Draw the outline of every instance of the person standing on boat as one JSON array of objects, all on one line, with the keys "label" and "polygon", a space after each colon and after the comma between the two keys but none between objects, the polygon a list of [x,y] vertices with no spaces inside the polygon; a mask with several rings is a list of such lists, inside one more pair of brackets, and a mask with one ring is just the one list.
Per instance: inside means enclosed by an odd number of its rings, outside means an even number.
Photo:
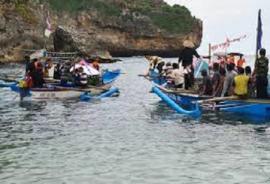
[{"label": "person standing on boat", "polygon": [[170,75],[169,75],[172,80],[173,84],[175,88],[183,88],[184,86],[184,72],[181,66],[180,68],[178,63],[173,63],[172,68],[173,66],[173,69]]},{"label": "person standing on boat", "polygon": [[41,62],[40,61],[36,61],[38,62],[35,62],[35,69],[32,74],[33,86],[35,88],[42,88],[44,83],[45,83],[44,79],[43,66]]},{"label": "person standing on boat", "polygon": [[232,64],[228,64],[227,67],[227,71],[223,86],[222,92],[221,96],[223,97],[225,96],[229,96],[233,94],[232,88],[234,77],[236,76],[236,72],[234,71],[234,67],[235,65],[231,63]]},{"label": "person standing on boat", "polygon": [[250,82],[250,78],[246,75],[245,74],[245,70],[241,67],[242,68],[238,68],[238,74],[239,75],[235,76],[233,83],[234,89],[234,94],[240,97],[241,98],[247,98],[248,96],[248,85]]},{"label": "person standing on boat", "polygon": [[43,77],[43,67],[40,61],[36,58],[28,65],[27,74],[27,76],[28,74],[30,78],[31,76],[32,82],[32,86],[30,87],[37,88],[42,88],[44,83],[45,83]]},{"label": "person standing on boat", "polygon": [[214,72],[212,77],[213,91],[213,95],[216,96],[220,81],[221,76],[220,75],[219,69],[219,65],[218,63],[214,63],[213,66],[213,72]]},{"label": "person standing on boat", "polygon": [[201,74],[203,78],[203,81],[201,87],[200,95],[203,95],[212,96],[213,92],[213,88],[211,79],[208,75],[207,71],[205,69],[201,71]]},{"label": "person standing on boat", "polygon": [[238,67],[243,68],[244,68],[244,66],[246,62],[243,56],[244,55],[240,55],[240,57],[238,61],[237,62],[237,68],[240,68]]},{"label": "person standing on boat", "polygon": [[260,56],[255,62],[255,69],[254,73],[256,76],[256,82],[257,98],[266,98],[268,97],[267,93],[268,79],[267,80],[268,70],[269,69],[268,67],[269,61],[267,57],[266,56],[266,51],[263,47],[259,52]]},{"label": "person standing on boat", "polygon": [[233,55],[231,54],[230,53],[227,57],[227,64],[233,64],[231,63],[235,64],[235,59]]},{"label": "person standing on boat", "polygon": [[254,97],[256,96],[255,91],[255,81],[253,77],[252,76],[252,71],[250,66],[246,66],[245,69],[245,75],[249,77],[250,83],[248,85],[248,97]]},{"label": "person standing on boat", "polygon": [[193,62],[193,58],[194,56],[198,58],[200,58],[200,56],[194,48],[196,46],[190,41],[186,40],[183,45],[184,47],[184,48],[180,54],[179,57],[179,61],[178,59],[179,64],[182,63],[182,65],[184,68],[184,70],[188,71],[185,75],[185,89],[187,90],[191,87],[193,86],[194,82],[194,73]]},{"label": "person standing on boat", "polygon": [[222,93],[224,83],[226,75],[226,70],[222,67],[220,67],[219,71],[220,77],[219,84],[216,89],[216,90],[213,94],[213,96],[220,97]]}]

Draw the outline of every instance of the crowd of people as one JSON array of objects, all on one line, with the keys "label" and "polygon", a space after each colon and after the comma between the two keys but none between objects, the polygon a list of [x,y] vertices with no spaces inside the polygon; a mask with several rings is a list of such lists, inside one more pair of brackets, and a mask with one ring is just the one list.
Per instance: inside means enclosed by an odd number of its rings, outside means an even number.
[{"label": "crowd of people", "polygon": [[[200,87],[198,92],[200,95],[204,95],[216,97],[222,97],[236,95],[242,98],[247,98],[251,97],[255,98],[267,98],[268,96],[267,90],[268,82],[267,75],[268,77],[268,64],[269,62],[266,56],[266,50],[262,48],[259,52],[259,56],[256,60],[253,72],[250,66],[244,66],[245,62],[244,58],[240,54],[240,59],[235,62],[232,58],[228,57],[226,61],[222,62],[214,62],[211,67],[207,70],[204,69],[200,71],[201,73],[202,79],[198,86]],[[194,84],[194,67],[192,62],[194,57],[201,58],[199,54],[196,51],[196,50],[186,46],[180,55],[178,63],[171,63],[169,62],[165,63],[161,58],[154,56],[145,56],[150,62],[150,71],[156,69],[161,77],[165,78],[167,82],[166,85],[176,88],[181,88],[187,90],[193,88]]]},{"label": "crowd of people", "polygon": [[[28,88],[42,88],[45,83],[45,78],[50,78],[56,81],[60,81],[61,86],[76,87],[85,87],[89,84],[94,85],[98,84],[100,81],[100,67],[98,61],[90,62],[81,58],[78,58],[73,61],[58,62],[56,65],[54,65],[52,59],[48,57],[44,62],[36,58],[31,60],[27,55],[26,60],[26,75],[23,85]],[[52,73],[52,76],[49,74]]]},{"label": "crowd of people", "polygon": [[[202,71],[203,81],[201,95],[208,95],[218,97],[222,97],[227,96],[236,95],[242,98],[247,98],[251,97],[255,98],[267,98],[268,96],[267,90],[268,82],[267,75],[268,77],[268,66],[269,62],[266,56],[266,49],[261,49],[259,53],[259,57],[256,59],[254,71],[253,72],[250,66],[243,67],[243,62],[239,64],[239,62],[236,63],[232,62],[225,63],[225,65],[218,63],[214,63],[213,66],[212,75],[208,76],[206,71]],[[242,56],[238,61],[242,61]]]}]

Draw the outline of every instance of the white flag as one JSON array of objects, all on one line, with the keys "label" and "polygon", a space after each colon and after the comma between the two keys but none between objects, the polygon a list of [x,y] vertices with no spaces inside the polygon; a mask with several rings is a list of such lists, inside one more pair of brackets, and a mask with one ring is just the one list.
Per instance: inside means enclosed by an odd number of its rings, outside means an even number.
[{"label": "white flag", "polygon": [[49,38],[52,32],[51,30],[47,29],[45,29],[45,33],[44,33],[46,37],[48,37]]}]

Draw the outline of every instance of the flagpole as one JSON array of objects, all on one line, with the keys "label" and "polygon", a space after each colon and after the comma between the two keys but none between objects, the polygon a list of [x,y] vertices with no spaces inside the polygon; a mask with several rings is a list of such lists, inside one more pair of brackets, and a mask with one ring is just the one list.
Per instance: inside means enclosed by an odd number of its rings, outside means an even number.
[{"label": "flagpole", "polygon": [[261,25],[262,27],[261,18],[261,10],[260,8],[258,14],[257,27],[256,42],[256,50],[255,57],[257,61],[258,57],[258,51],[260,48],[258,47],[261,47],[261,40],[262,32],[261,28],[262,30]]},{"label": "flagpole", "polygon": [[258,33],[259,21],[259,17],[260,9],[259,11],[257,21],[256,35],[256,46],[255,50],[256,48],[255,53],[255,58],[257,61],[258,57]]}]

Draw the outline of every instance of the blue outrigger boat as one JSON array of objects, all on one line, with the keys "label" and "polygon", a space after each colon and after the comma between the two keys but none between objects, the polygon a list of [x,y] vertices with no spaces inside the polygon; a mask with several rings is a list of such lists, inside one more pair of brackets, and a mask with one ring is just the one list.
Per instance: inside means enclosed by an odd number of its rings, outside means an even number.
[{"label": "blue outrigger boat", "polygon": [[218,97],[214,98],[209,96],[200,96],[196,94],[186,91],[179,91],[171,90],[157,84],[153,84],[152,91],[158,96],[170,107],[178,113],[184,114],[186,115],[197,116],[201,114],[203,110],[210,110],[217,111],[228,112],[241,115],[252,116],[263,118],[270,118],[270,100],[266,99],[241,99],[237,96],[223,97]]},{"label": "blue outrigger boat", "polygon": [[[121,73],[120,69],[116,70],[112,71],[106,70],[102,76],[102,84],[97,86],[89,86],[85,88],[75,87],[69,86],[71,87],[62,86],[58,83],[47,84],[46,87],[42,88],[31,88],[28,93],[27,97],[29,97],[33,100],[59,99],[64,99],[79,98],[83,101],[88,101],[93,98],[98,99],[111,96],[119,92],[118,88],[112,87],[113,84],[115,80],[119,77]],[[5,87],[10,87],[10,88],[13,92],[20,93],[20,89],[18,85],[13,83],[13,84],[2,86]]]},{"label": "blue outrigger boat", "polygon": [[[201,115],[203,110],[210,110],[227,112],[239,114],[243,114],[252,116],[269,117],[270,119],[270,100],[256,99],[248,99],[244,100],[239,98],[235,96],[227,97],[221,97],[201,96],[197,93],[193,91],[179,90],[172,89],[165,87],[167,82],[165,78],[159,76],[158,72],[150,69],[147,79],[153,82],[152,92],[158,96],[170,107],[178,113],[187,115],[196,116]],[[203,69],[208,69],[208,65],[206,61],[200,60],[195,68],[195,78],[200,79],[200,71]]]}]

